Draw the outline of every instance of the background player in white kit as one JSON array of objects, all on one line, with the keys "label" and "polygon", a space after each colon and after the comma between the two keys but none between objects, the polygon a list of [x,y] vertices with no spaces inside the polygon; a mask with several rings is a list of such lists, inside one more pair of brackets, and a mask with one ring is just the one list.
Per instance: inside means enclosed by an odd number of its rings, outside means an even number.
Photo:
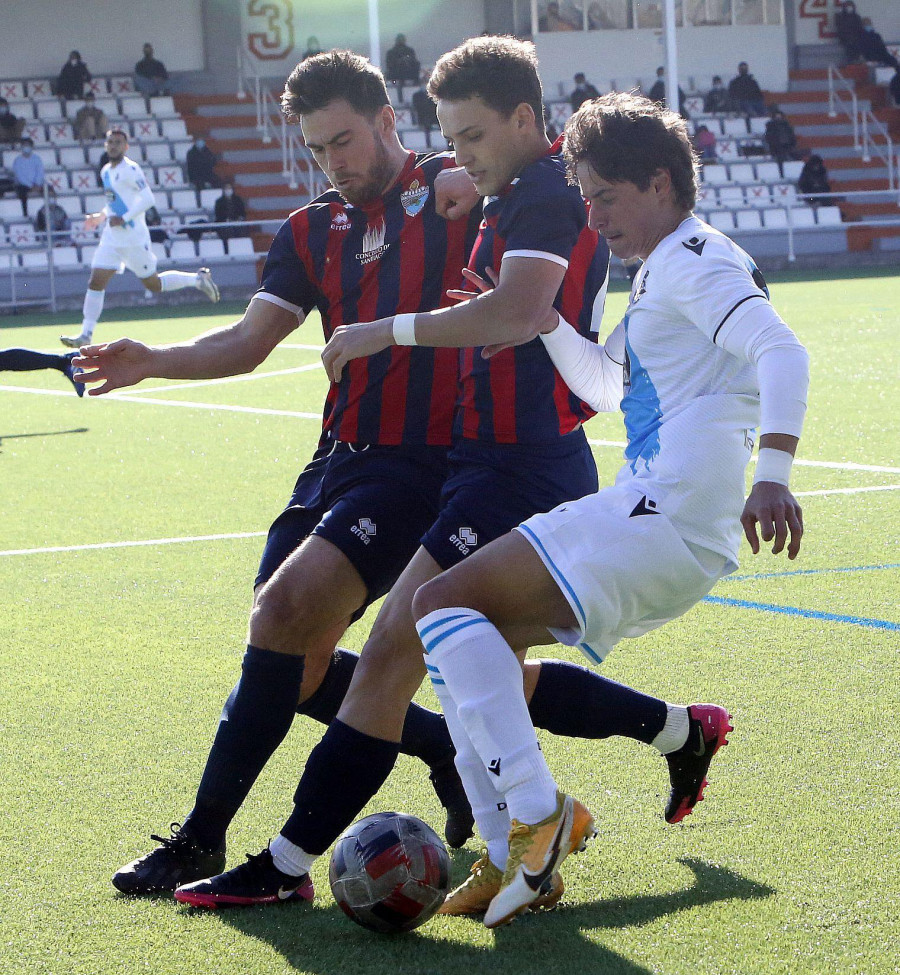
[{"label": "background player in white kit", "polygon": [[[559,792],[540,750],[523,697],[521,667],[502,633],[542,626],[598,663],[622,637],[637,637],[685,613],[736,567],[741,523],[754,554],[760,550],[757,528],[778,554],[789,540],[788,557],[797,556],[802,532],[801,510],[786,485],[805,413],[808,378],[808,354],[770,304],[765,283],[749,256],[728,238],[690,214],[696,195],[696,158],[683,120],[640,95],[612,94],[585,104],[566,124],[565,156],[590,205],[589,224],[606,238],[613,255],[643,260],[624,319],[603,346],[591,346],[560,318],[547,322],[543,340],[568,386],[596,409],[624,409],[628,446],[615,485],[531,519],[419,589],[412,604],[429,671],[459,755],[476,753],[481,760],[457,765],[470,796],[492,786],[512,817],[506,871],[484,919],[489,928],[510,921],[536,899],[546,878],[593,833],[593,819],[580,802]],[[744,505],[745,470],[760,426],[760,450],[753,488]],[[671,733],[687,735],[686,709],[670,708]],[[716,739],[705,731],[701,747]]]},{"label": "background player in white kit", "polygon": [[78,336],[60,336],[60,342],[69,347],[75,348],[91,343],[93,332],[103,308],[105,290],[110,280],[122,265],[134,273],[150,292],[172,291],[187,288],[197,288],[213,302],[219,301],[219,292],[208,268],[202,268],[195,272],[167,271],[157,275],[157,258],[152,249],[144,212],[154,205],[154,197],[140,166],[127,156],[128,138],[124,129],[112,128],[106,132],[105,149],[110,161],[101,169],[101,178],[108,202],[102,211],[88,215],[84,224],[86,230],[94,229],[106,222],[98,247],[92,259],[90,279],[84,300],[82,330]]}]

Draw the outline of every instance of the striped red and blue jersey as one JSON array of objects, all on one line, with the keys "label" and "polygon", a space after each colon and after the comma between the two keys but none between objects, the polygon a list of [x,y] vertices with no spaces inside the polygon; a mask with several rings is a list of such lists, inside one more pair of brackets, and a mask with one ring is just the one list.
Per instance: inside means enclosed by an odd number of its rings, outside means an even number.
[{"label": "striped red and blue jersey", "polygon": [[[555,261],[568,269],[553,306],[585,337],[596,343],[606,293],[609,253],[605,241],[587,227],[587,210],[578,188],[568,183],[559,140],[544,156],[526,167],[503,193],[484,202],[483,221],[468,265],[483,277],[487,266],[499,271],[504,256],[532,257]],[[590,407],[571,392],[556,369],[540,339],[506,350],[485,361],[479,348],[460,351],[461,400],[455,424],[455,436],[487,442],[537,444],[551,442],[569,433],[594,414]]]},{"label": "striped red and blue jersey", "polygon": [[[333,189],[290,215],[278,232],[268,254],[258,295],[304,315],[316,307],[320,312],[326,341],[340,324],[371,321],[401,313],[427,312],[452,303],[445,292],[459,286],[471,243],[466,220],[447,221],[436,214],[433,184],[439,172],[455,164],[449,154],[411,154],[398,179],[382,196],[366,206],[351,206]],[[321,440],[386,445],[448,445],[451,441],[454,411],[458,392],[458,350],[395,346],[369,357],[354,360],[345,365],[340,383],[331,385],[325,402]]]}]

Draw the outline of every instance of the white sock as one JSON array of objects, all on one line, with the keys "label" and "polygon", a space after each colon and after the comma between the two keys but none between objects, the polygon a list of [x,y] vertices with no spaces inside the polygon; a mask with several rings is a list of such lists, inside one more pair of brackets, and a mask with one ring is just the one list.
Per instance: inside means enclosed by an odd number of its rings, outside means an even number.
[{"label": "white sock", "polygon": [[105,297],[105,290],[96,290],[88,288],[85,295],[83,306],[82,336],[90,338],[92,335],[103,309]]},{"label": "white sock", "polygon": [[164,292],[180,290],[186,288],[194,288],[198,287],[198,277],[196,272],[183,272],[171,270],[159,274],[162,290]]},{"label": "white sock", "polygon": [[523,823],[536,824],[551,815],[557,807],[557,787],[540,749],[524,696],[522,670],[516,657],[497,629],[482,615],[468,608],[454,607],[433,612],[417,622],[417,629],[425,647],[427,663],[436,667],[456,705],[459,719],[488,772],[496,778],[495,786],[506,799],[509,815]]},{"label": "white sock", "polygon": [[667,717],[663,728],[650,744],[655,747],[664,755],[674,752],[684,746],[687,742],[689,730],[689,717],[687,707],[667,704]]},{"label": "white sock", "polygon": [[269,848],[276,868],[283,873],[292,876],[298,877],[308,873],[316,859],[316,855],[306,853],[303,849],[289,840],[280,833],[270,844]]},{"label": "white sock", "polygon": [[508,853],[508,836],[511,823],[505,799],[497,790],[458,717],[456,706],[440,674],[426,655],[426,664],[435,691],[440,701],[447,725],[456,750],[455,763],[471,806],[479,835],[487,847],[489,859],[501,871],[505,869]]}]

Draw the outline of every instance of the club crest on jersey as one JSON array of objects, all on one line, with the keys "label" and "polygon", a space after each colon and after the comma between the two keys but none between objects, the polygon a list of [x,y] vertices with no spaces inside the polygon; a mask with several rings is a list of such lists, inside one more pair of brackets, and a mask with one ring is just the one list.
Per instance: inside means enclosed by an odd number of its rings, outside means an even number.
[{"label": "club crest on jersey", "polygon": [[349,230],[351,226],[351,222],[349,217],[345,211],[341,210],[335,214],[330,226],[332,231],[344,231]]},{"label": "club crest on jersey", "polygon": [[427,185],[423,187],[418,180],[413,180],[405,191],[401,193],[400,200],[405,211],[408,216],[413,217],[421,212],[430,194],[430,189]]},{"label": "club crest on jersey", "polygon": [[378,224],[368,226],[363,238],[362,252],[357,254],[356,258],[363,264],[367,264],[379,259],[387,250],[389,245],[385,244],[386,228],[383,218]]}]

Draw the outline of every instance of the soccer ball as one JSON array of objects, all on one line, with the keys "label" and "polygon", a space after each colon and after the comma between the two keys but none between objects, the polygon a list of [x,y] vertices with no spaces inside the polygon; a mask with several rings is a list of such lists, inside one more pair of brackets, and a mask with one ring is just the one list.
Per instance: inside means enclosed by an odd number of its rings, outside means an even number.
[{"label": "soccer ball", "polygon": [[337,840],[330,862],[329,881],[334,898],[345,914],[361,926],[382,933],[397,933],[412,930],[429,920],[442,904],[449,888],[450,860],[442,840],[428,825],[413,816],[394,812],[384,812],[368,816],[349,827]]}]

